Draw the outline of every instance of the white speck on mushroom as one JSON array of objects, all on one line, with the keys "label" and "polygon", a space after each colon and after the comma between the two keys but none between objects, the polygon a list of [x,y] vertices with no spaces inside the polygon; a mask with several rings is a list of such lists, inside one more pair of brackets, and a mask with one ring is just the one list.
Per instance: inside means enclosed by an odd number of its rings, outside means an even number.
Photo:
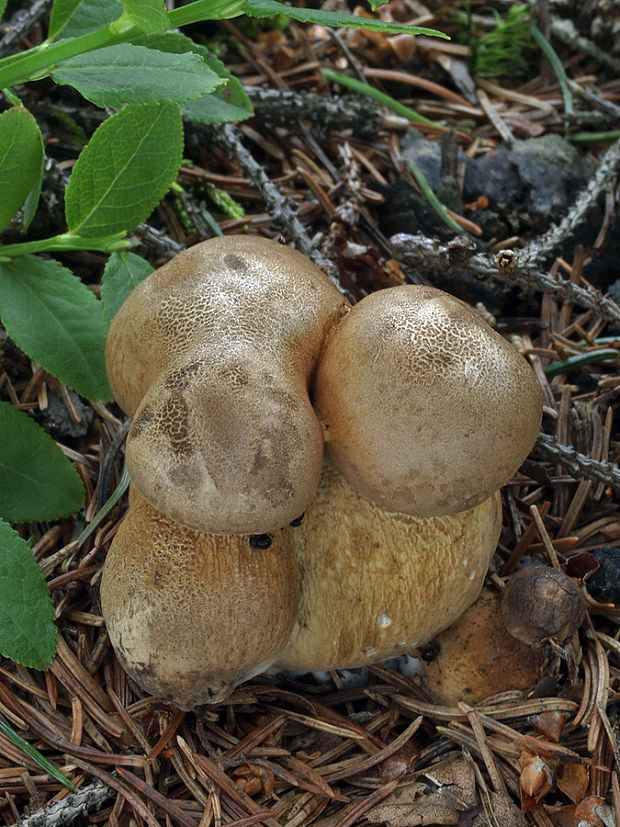
[{"label": "white speck on mushroom", "polygon": [[380,612],[378,615],[378,620],[380,628],[386,628],[391,625],[392,621],[391,617],[384,612]]},{"label": "white speck on mushroom", "polygon": [[469,580],[473,580],[475,578],[476,574],[476,570],[475,569],[471,571],[469,575]]},{"label": "white speck on mushroom", "polygon": [[375,655],[376,651],[374,647],[369,645],[370,646],[366,646],[361,650],[364,655],[370,656]]},{"label": "white speck on mushroom", "polygon": [[468,558],[466,555],[464,558],[463,556],[462,563],[465,568],[466,567],[468,563]]}]

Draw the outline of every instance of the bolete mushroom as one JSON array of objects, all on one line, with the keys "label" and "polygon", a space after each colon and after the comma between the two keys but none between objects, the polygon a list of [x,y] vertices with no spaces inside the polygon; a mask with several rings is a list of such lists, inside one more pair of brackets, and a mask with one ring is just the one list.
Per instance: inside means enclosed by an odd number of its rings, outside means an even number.
[{"label": "bolete mushroom", "polygon": [[110,326],[106,348],[107,373],[116,401],[133,419],[127,442],[127,464],[134,485],[155,508],[189,528],[205,533],[267,533],[288,524],[306,509],[318,486],[323,450],[323,435],[308,396],[308,383],[327,330],[347,302],[333,284],[309,259],[288,247],[260,237],[240,235],[214,238],[185,250],[138,285],[123,304]]},{"label": "bolete mushroom", "polygon": [[477,598],[501,530],[501,506],[499,492],[469,511],[441,517],[426,518],[385,511],[356,492],[329,463],[325,463],[317,496],[292,534],[301,576],[300,606],[291,638],[276,658],[277,666],[287,669],[318,670],[359,666],[402,653],[422,644],[455,620]]},{"label": "bolete mushroom", "polygon": [[468,510],[487,499],[514,474],[528,454],[538,435],[542,414],[543,393],[531,367],[510,343],[493,330],[474,309],[452,296],[434,288],[410,285],[375,291],[350,309],[330,330],[318,364],[315,385],[315,406],[325,429],[327,454],[355,489],[385,509],[424,516],[434,516]]},{"label": "bolete mushroom", "polygon": [[502,622],[500,607],[501,594],[489,588],[484,588],[478,598],[466,612],[435,638],[434,643],[439,650],[435,658],[425,665],[425,683],[431,697],[439,704],[455,705],[460,701],[476,703],[488,697],[510,690],[524,690],[533,687],[540,677],[545,660],[544,654],[540,649],[529,646],[510,635]]},{"label": "bolete mushroom", "polygon": [[289,638],[297,612],[299,593],[299,578],[289,527],[258,538],[236,535],[223,536],[196,532],[178,524],[152,507],[133,489],[130,510],[121,524],[106,557],[101,584],[102,609],[110,639],[125,670],[144,690],[185,710],[199,704],[223,700],[237,684],[265,670]]}]

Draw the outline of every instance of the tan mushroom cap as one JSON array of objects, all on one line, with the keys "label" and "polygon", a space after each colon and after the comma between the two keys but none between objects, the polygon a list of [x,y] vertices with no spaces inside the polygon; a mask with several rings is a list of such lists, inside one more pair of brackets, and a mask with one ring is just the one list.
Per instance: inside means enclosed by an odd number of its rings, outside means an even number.
[{"label": "tan mushroom cap", "polygon": [[299,526],[291,529],[301,576],[301,595],[298,615],[290,641],[275,659],[281,668],[316,670],[362,666],[416,648],[454,621],[478,596],[501,530],[501,505],[499,493],[467,512],[435,518],[423,518],[384,511],[358,493],[326,462],[318,493]]},{"label": "tan mushroom cap", "polygon": [[537,438],[542,415],[542,390],[528,362],[468,305],[437,289],[420,286],[402,286],[379,291],[364,298],[331,330],[319,362],[315,384],[316,408],[326,430],[328,456],[357,490],[386,509],[427,516],[459,512],[479,504],[510,479],[527,456]]},{"label": "tan mushroom cap", "polygon": [[125,670],[147,692],[184,709],[223,700],[236,685],[265,670],[290,636],[297,610],[299,595],[299,576],[288,527],[272,534],[269,548],[252,547],[248,536],[217,536],[187,530],[155,510],[134,489],[130,509],[115,537],[104,564],[101,588],[102,609],[110,639]]},{"label": "tan mushroom cap", "polygon": [[127,460],[132,482],[152,505],[178,522],[199,531],[223,533],[266,533],[287,524],[305,510],[318,485],[323,449],[322,433],[308,397],[308,383],[328,328],[346,303],[339,291],[311,261],[294,250],[267,239],[240,235],[212,239],[190,248],[153,273],[132,292],[110,325],[106,348],[107,373],[116,401],[134,418],[127,442]]}]

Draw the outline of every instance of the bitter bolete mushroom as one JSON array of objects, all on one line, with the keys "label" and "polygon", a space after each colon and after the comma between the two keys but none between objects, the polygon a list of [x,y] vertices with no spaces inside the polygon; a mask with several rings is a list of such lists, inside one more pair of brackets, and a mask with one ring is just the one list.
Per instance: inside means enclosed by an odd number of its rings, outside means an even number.
[{"label": "bitter bolete mushroom", "polygon": [[502,622],[500,609],[501,595],[492,589],[484,588],[478,598],[468,610],[451,625],[437,636],[434,641],[439,650],[438,655],[425,666],[425,683],[431,697],[439,704],[455,705],[460,701],[476,703],[488,697],[510,690],[525,690],[535,685],[539,679],[545,659],[541,650],[527,645],[508,634]]},{"label": "bitter bolete mushroom", "polygon": [[537,439],[542,415],[542,391],[532,369],[515,348],[492,329],[474,309],[452,296],[434,288],[409,285],[377,291],[361,300],[331,328],[319,361],[315,384],[316,408],[325,428],[327,454],[355,489],[387,510],[429,516],[460,512],[480,504],[513,476]]},{"label": "bitter bolete mushroom", "polygon": [[299,593],[299,576],[288,527],[272,533],[270,537],[226,536],[201,533],[185,528],[156,510],[134,490],[131,497],[131,506],[114,539],[104,565],[101,587],[102,609],[110,639],[122,665],[144,690],[185,710],[199,704],[223,700],[237,684],[265,670],[289,638],[297,612]]},{"label": "bitter bolete mushroom", "polygon": [[291,638],[275,660],[281,668],[316,670],[359,666],[402,653],[422,644],[456,619],[477,598],[498,540],[501,524],[501,506],[499,492],[469,511],[441,517],[425,518],[385,511],[357,493],[329,463],[325,463],[318,493],[292,536],[301,576],[300,606]]},{"label": "bitter bolete mushroom", "polygon": [[150,275],[130,294],[111,323],[105,351],[108,376],[116,401],[133,419],[127,442],[127,464],[134,485],[154,507],[191,529],[204,532],[227,533],[265,533],[286,525],[305,510],[318,486],[323,450],[323,435],[308,396],[308,383],[327,330],[346,302],[335,286],[309,259],[288,247],[260,237],[239,235],[211,239],[188,249]]}]

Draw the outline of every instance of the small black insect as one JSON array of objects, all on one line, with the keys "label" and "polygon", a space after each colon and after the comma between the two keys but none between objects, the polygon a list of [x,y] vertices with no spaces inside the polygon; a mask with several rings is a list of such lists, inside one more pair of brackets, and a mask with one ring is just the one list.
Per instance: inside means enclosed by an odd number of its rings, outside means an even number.
[{"label": "small black insect", "polygon": [[270,547],[272,543],[272,537],[268,534],[258,534],[251,536],[249,542],[252,547],[262,549],[266,549]]}]

